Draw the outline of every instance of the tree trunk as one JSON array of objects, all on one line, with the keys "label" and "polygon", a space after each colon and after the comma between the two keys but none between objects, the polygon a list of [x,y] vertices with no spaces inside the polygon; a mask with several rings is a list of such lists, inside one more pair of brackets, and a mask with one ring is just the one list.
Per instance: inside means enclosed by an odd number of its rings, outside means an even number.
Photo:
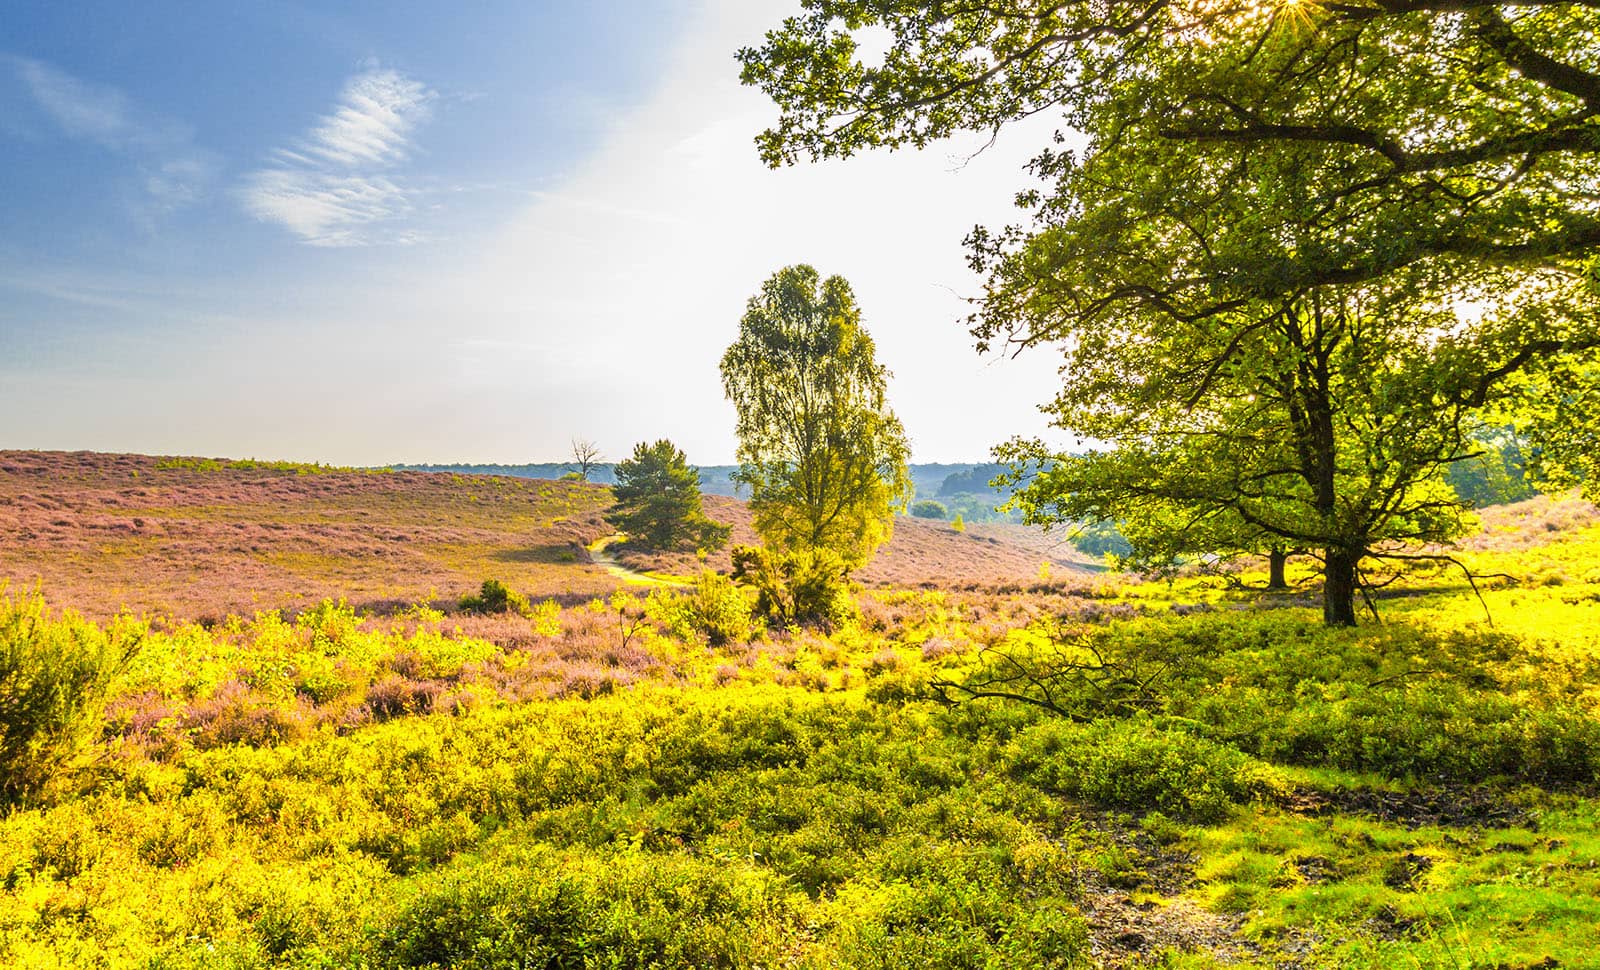
[{"label": "tree trunk", "polygon": [[1323,599],[1324,623],[1330,626],[1352,627],[1356,625],[1354,598],[1355,594],[1356,567],[1360,557],[1347,552],[1328,549],[1325,555],[1325,581]]},{"label": "tree trunk", "polygon": [[1288,588],[1286,577],[1286,564],[1289,553],[1280,547],[1273,547],[1269,552],[1269,573],[1268,590],[1283,590]]}]

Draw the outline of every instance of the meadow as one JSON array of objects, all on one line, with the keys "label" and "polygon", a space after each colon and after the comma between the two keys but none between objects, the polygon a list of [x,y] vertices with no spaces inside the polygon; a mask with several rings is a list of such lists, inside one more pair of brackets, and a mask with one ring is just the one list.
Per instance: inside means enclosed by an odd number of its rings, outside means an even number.
[{"label": "meadow", "polygon": [[[829,631],[762,629],[741,592],[693,556],[644,563],[681,584],[634,587],[584,561],[582,547],[605,534],[603,489],[572,483],[111,456],[0,454],[0,657],[109,657],[91,731],[16,760],[38,766],[0,821],[0,964],[18,967],[1590,967],[1600,942],[1600,514],[1582,501],[1544,498],[1492,511],[1455,555],[1482,575],[1479,597],[1449,564],[1416,564],[1377,597],[1359,630],[1326,630],[1306,593],[1265,596],[1251,570],[1150,581],[1090,571],[1049,540],[907,521],[856,593],[858,617]],[[491,577],[522,599],[467,601]]]}]

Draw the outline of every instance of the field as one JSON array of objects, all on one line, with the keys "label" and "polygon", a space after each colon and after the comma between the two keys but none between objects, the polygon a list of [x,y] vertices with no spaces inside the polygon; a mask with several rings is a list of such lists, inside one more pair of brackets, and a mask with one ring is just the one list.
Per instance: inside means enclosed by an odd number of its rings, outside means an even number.
[{"label": "field", "polygon": [[[0,452],[0,577],[20,589],[39,584],[48,598],[103,620],[123,610],[195,620],[306,608],[331,597],[384,615],[417,602],[451,604],[492,576],[534,596],[577,602],[617,589],[618,580],[588,563],[584,547],[613,531],[601,518],[610,501],[607,489],[582,483],[493,476],[403,472],[359,473],[304,465],[42,452]],[[1089,568],[1070,546],[1024,530],[990,526],[957,533],[944,525],[904,519],[894,540],[860,577],[864,582],[1032,581],[1047,560],[1059,571]],[[735,525],[735,541],[755,541],[743,504],[709,495],[709,514]],[[641,568],[693,573],[701,568],[692,555],[634,562]],[[727,569],[725,550],[707,565]]]},{"label": "field", "polygon": [[[118,456],[0,453],[0,643],[7,655],[114,657],[98,722],[0,818],[0,965],[20,967],[1587,967],[1600,959],[1600,518],[1589,504],[1548,498],[1492,511],[1456,555],[1482,575],[1480,600],[1451,565],[1416,567],[1373,601],[1380,619],[1351,632],[1323,630],[1304,590],[1268,598],[1251,572],[1152,582],[1094,572],[1050,542],[1012,533],[907,522],[856,592],[859,617],[828,632],[758,628],[693,556],[633,563],[678,577],[684,586],[631,586],[586,561],[582,547],[605,535],[606,492],[580,484]],[[490,577],[528,596],[525,608],[481,615],[456,604]],[[708,512],[747,530],[737,505],[708,500]]]}]

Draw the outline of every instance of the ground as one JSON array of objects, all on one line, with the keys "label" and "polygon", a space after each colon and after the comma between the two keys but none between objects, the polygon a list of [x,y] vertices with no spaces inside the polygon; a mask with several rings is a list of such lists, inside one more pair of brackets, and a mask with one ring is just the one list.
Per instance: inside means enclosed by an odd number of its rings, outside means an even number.
[{"label": "ground", "polygon": [[[584,548],[615,531],[601,517],[611,503],[607,488],[580,482],[415,472],[361,472],[300,465],[124,455],[0,451],[0,577],[17,590],[39,584],[50,599],[104,619],[123,609],[193,619],[274,609],[297,610],[332,597],[378,613],[433,600],[451,603],[492,576],[534,596],[578,601],[617,589],[619,577],[589,563]],[[890,545],[858,578],[871,584],[1033,581],[1046,561],[1059,571],[1085,571],[1089,562],[1056,539],[1015,527],[976,527],[962,534],[943,526],[902,518]],[[736,543],[755,541],[743,503],[709,495],[707,511],[734,526]],[[625,557],[629,566],[691,575],[703,567],[691,553],[670,557]],[[724,550],[703,565],[725,571],[730,565]]]},{"label": "ground", "polygon": [[[1382,592],[1358,631],[1322,628],[1309,564],[1297,564],[1295,592],[1267,595],[1253,572],[1149,581],[1085,570],[1043,540],[908,522],[856,596],[857,616],[827,630],[761,629],[743,592],[697,575],[717,557],[646,561],[675,584],[634,585],[586,550],[607,536],[604,491],[576,483],[343,471],[281,464],[9,452],[0,461],[0,680],[0,730],[14,730],[20,686],[91,657],[105,674],[87,730],[8,749],[0,830],[0,965],[23,967],[1509,967],[1593,967],[1600,943],[1600,514],[1565,497],[1485,511],[1482,530],[1450,553],[1482,576],[1475,595],[1452,564],[1415,565]],[[473,612],[457,602],[490,577],[504,582],[503,612]],[[707,509],[742,529],[736,505]]]}]

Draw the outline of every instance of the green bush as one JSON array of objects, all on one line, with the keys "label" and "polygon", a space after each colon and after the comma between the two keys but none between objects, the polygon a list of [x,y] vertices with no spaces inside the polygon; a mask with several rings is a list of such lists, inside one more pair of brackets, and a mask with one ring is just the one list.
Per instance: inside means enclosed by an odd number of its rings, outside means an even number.
[{"label": "green bush", "polygon": [[26,803],[44,794],[54,781],[72,771],[81,752],[100,730],[102,708],[115,675],[132,655],[140,638],[139,630],[118,623],[104,630],[71,614],[53,619],[37,595],[16,600],[0,591],[0,807]]},{"label": "green bush", "polygon": [[788,915],[782,882],[750,866],[682,857],[648,857],[635,854],[558,853],[542,846],[516,847],[458,866],[427,880],[416,897],[374,939],[381,966],[440,968],[606,967],[617,968],[775,966],[782,961],[780,923]]},{"label": "green bush", "polygon": [[797,625],[829,629],[854,617],[856,610],[845,562],[830,550],[778,553],[761,547],[739,546],[733,550],[733,579],[756,590],[755,614],[771,624],[782,627]]},{"label": "green bush", "polygon": [[534,614],[526,597],[510,589],[496,579],[486,579],[481,586],[479,594],[466,596],[461,599],[459,605],[463,611],[482,613],[504,613],[511,612],[530,618]]},{"label": "green bush", "polygon": [[1084,726],[1053,719],[1023,732],[1011,745],[1013,768],[1033,783],[1110,807],[1131,810],[1153,810],[1202,821],[1214,821],[1224,817],[1232,807],[1287,791],[1287,785],[1277,771],[1231,747],[1180,731],[1162,730],[1140,721],[1103,721]]},{"label": "green bush", "polygon": [[943,503],[932,500],[920,500],[910,505],[910,514],[914,517],[927,519],[944,520],[949,514],[948,509]]},{"label": "green bush", "polygon": [[713,646],[749,641],[753,633],[752,608],[746,596],[731,579],[708,570],[702,573],[690,593],[664,592],[653,593],[646,605],[650,615],[680,639],[687,640],[702,636]]}]

